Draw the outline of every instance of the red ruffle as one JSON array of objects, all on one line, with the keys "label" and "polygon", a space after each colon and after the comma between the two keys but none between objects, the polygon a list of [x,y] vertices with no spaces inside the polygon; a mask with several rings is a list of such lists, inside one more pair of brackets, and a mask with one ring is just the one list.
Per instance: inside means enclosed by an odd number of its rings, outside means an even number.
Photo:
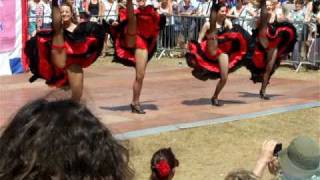
[{"label": "red ruffle", "polygon": [[[160,29],[159,24],[160,20],[160,16],[154,8],[155,7],[149,6],[144,7],[146,8],[139,8],[134,11],[135,15],[136,15],[137,25],[137,34],[145,38],[149,38],[152,37],[157,36]],[[121,9],[119,10],[119,14],[120,22],[128,21],[127,20],[127,10],[125,9]]]},{"label": "red ruffle", "polygon": [[[225,53],[229,55],[229,68],[230,70],[236,67],[246,54],[248,50],[248,42],[245,38],[242,33],[238,32],[226,32],[217,36],[218,41],[218,48],[215,55],[213,57],[207,50],[207,39],[200,44],[194,41],[189,42],[188,47],[188,59],[189,63],[193,64],[195,68],[203,68],[213,73],[220,74],[220,68],[219,64],[217,60],[218,56],[222,53]],[[234,48],[235,45],[238,48]]]},{"label": "red ruffle", "polygon": [[[264,69],[267,65],[266,62],[267,55],[266,54],[266,50],[276,48],[278,48],[277,59],[277,60],[281,60],[281,57],[285,56],[289,53],[287,52],[286,54],[287,49],[291,44],[295,42],[296,34],[295,30],[292,28],[288,26],[281,26],[283,27],[278,27],[275,31],[274,35],[270,33],[270,26],[266,32],[266,36],[269,40],[269,42],[268,46],[265,50],[262,48],[255,48],[255,51],[253,56],[252,59],[256,67],[260,69]],[[288,38],[279,35],[283,33],[287,33]],[[257,47],[261,46],[259,41],[257,41],[256,46]],[[285,43],[280,46],[280,43],[283,43],[284,41]]]},{"label": "red ruffle", "polygon": [[[58,68],[52,64],[51,59],[51,48],[49,45],[51,42],[51,37],[43,37],[39,36],[41,37],[37,37],[38,56],[38,71],[41,76],[48,82],[48,85],[53,86],[60,87],[68,84],[68,80],[64,69]],[[99,53],[96,51],[90,54],[86,54],[88,50],[91,46],[96,46],[97,41],[95,37],[87,37],[84,42],[71,42],[66,40],[64,49],[67,55],[66,68],[73,64],[78,64],[83,68],[87,67],[93,63],[99,57]],[[52,85],[49,81],[53,79],[55,80]]]},{"label": "red ruffle", "polygon": [[125,36],[127,31],[127,13],[126,9],[119,9],[119,15],[120,25],[115,27],[111,27],[110,31],[112,38],[114,42],[115,52],[115,61],[121,63],[125,65],[134,66],[136,62],[134,52],[135,49],[148,49],[148,59],[151,60],[152,56],[156,49],[157,38],[160,30],[160,16],[155,9],[151,6],[147,6],[144,8],[138,8],[135,12],[137,20],[137,25],[136,46],[133,48],[128,48],[125,40]]},{"label": "red ruffle", "polygon": [[[190,59],[190,63],[192,63],[195,69],[196,68],[204,68],[210,71],[218,73],[220,72],[219,64],[217,64],[217,57],[222,53],[223,53],[221,49],[219,47],[217,50],[215,55],[211,55],[207,50],[207,41],[203,41],[202,43],[198,44],[196,42],[192,41],[188,43],[188,48],[189,52],[188,53],[192,54],[194,58],[191,61]],[[198,52],[201,51],[202,51],[206,57],[207,59],[206,61],[202,54]]]}]

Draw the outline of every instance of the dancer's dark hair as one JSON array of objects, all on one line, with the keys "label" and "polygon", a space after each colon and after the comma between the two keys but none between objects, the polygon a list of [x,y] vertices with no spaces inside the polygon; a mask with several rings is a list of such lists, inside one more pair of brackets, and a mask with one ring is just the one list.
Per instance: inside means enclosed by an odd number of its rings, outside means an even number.
[{"label": "dancer's dark hair", "polygon": [[212,0],[214,1],[212,7],[211,6],[211,11],[213,11],[217,12],[223,7],[227,7],[226,3],[222,1],[216,0]]},{"label": "dancer's dark hair", "polygon": [[53,179],[66,180],[80,180],[84,179],[97,180],[123,180],[132,179],[133,175],[133,170],[128,166],[129,159],[128,150],[123,146],[114,138],[109,130],[94,116],[86,106],[80,104],[70,100],[48,101],[43,99],[39,99],[26,105],[19,110],[3,133],[0,139],[0,179],[5,180],[49,180]]}]

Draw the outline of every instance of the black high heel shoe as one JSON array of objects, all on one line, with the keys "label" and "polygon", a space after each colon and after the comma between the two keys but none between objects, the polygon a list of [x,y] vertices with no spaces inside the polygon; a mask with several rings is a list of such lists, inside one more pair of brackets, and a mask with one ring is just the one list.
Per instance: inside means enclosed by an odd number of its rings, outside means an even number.
[{"label": "black high heel shoe", "polygon": [[137,105],[130,104],[130,105],[132,112],[132,113],[141,114],[145,114],[146,112],[142,110],[140,105],[139,104]]},{"label": "black high heel shoe", "polygon": [[270,97],[266,96],[266,94],[264,92],[260,91],[259,95],[260,93],[260,98],[264,100],[270,100]]},{"label": "black high heel shoe", "polygon": [[217,106],[218,107],[223,106],[223,103],[222,102],[215,98],[211,98],[211,102],[212,106]]}]

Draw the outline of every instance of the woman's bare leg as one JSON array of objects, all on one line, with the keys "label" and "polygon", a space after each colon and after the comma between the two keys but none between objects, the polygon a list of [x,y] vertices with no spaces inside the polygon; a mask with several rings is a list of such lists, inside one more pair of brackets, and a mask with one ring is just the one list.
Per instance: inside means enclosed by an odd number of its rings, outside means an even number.
[{"label": "woman's bare leg", "polygon": [[212,98],[212,104],[217,106],[221,106],[223,105],[222,103],[218,101],[218,97],[221,91],[225,85],[227,81],[228,77],[228,71],[229,59],[228,55],[223,53],[218,58],[220,69],[220,79],[217,84],[216,87],[214,94]]},{"label": "woman's bare leg", "polygon": [[271,73],[276,60],[277,52],[278,52],[277,49],[271,49],[268,51],[267,58],[268,62],[266,67],[266,71],[263,76],[263,80],[260,91],[260,98],[267,100],[270,99],[270,98],[266,96],[266,88],[269,82],[270,76]]},{"label": "woman's bare leg", "polygon": [[75,101],[80,101],[82,96],[83,90],[83,70],[81,66],[76,64],[73,64],[67,68],[67,72],[69,83],[71,89],[72,95],[71,99]]},{"label": "woman's bare leg", "polygon": [[52,19],[53,33],[52,42],[53,48],[51,51],[51,57],[53,64],[59,68],[64,68],[66,64],[66,54],[64,48],[64,44],[63,29],[60,11],[57,0],[53,0],[52,3]]},{"label": "woman's bare leg", "polygon": [[132,0],[127,0],[127,4],[126,5],[127,9],[128,23],[128,27],[127,31],[125,35],[126,45],[127,43],[128,48],[134,48],[136,44],[136,40],[137,26],[136,17],[134,13],[134,9],[133,5]]},{"label": "woman's bare leg", "polygon": [[133,85],[133,95],[132,104],[135,105],[139,105],[140,103],[140,96],[142,88],[144,78],[146,69],[148,54],[147,50],[143,49],[137,49],[135,50],[136,68],[136,76]]}]

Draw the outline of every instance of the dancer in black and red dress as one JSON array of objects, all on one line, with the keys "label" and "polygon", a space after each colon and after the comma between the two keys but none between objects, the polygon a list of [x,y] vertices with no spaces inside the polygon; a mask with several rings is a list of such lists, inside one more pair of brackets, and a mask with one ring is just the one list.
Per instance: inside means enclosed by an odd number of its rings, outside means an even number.
[{"label": "dancer in black and red dress", "polygon": [[103,47],[103,41],[105,34],[105,30],[103,26],[90,22],[85,22],[78,24],[73,23],[73,19],[72,5],[66,3],[58,5],[57,0],[52,0],[52,16],[53,22],[52,27],[53,27],[52,31],[39,31],[36,36],[27,42],[25,51],[28,57],[30,69],[33,75],[30,79],[30,83],[34,81],[38,78],[43,78],[49,86],[61,87],[70,86],[72,93],[72,99],[76,101],[80,101],[83,89],[83,72],[82,68],[88,67],[90,65],[99,57]]},{"label": "dancer in black and red dress", "polygon": [[275,22],[271,24],[268,23],[271,16],[271,14],[267,9],[266,4],[266,0],[261,0],[260,5],[261,11],[260,20],[258,23],[258,28],[253,33],[248,55],[246,58],[248,61],[247,67],[251,72],[251,79],[254,83],[258,82],[262,82],[261,88],[259,93],[261,99],[270,99],[266,94],[266,88],[269,82],[271,76],[279,65],[281,60],[287,57],[288,54],[293,50],[296,39],[296,31],[295,27],[291,24],[287,22]]},{"label": "dancer in black and red dress", "polygon": [[[186,55],[188,65],[193,68],[192,74],[197,78],[201,80],[214,79],[220,78],[211,100],[212,105],[217,106],[223,106],[222,102],[218,100],[218,96],[225,85],[228,77],[228,73],[232,72],[241,66],[243,59],[247,52],[249,39],[250,37],[248,33],[239,26],[232,27],[232,24],[226,18],[226,4],[219,2],[212,6],[209,24],[205,24],[200,35],[199,42],[191,41],[188,45],[188,52]],[[205,40],[202,41],[201,34],[205,35]]]},{"label": "dancer in black and red dress", "polygon": [[165,25],[165,17],[160,16],[154,8],[153,6],[146,6],[146,0],[137,0],[138,4],[137,10],[134,10],[133,7],[132,0],[127,0],[126,9],[119,9],[119,25],[115,26],[111,26],[110,31],[111,36],[113,40],[115,50],[115,54],[114,61],[121,63],[127,66],[134,66],[136,71],[135,79],[133,85],[133,96],[132,101],[130,105],[133,113],[144,114],[146,113],[143,110],[140,105],[140,96],[146,69],[147,63],[152,57],[156,50],[157,40],[158,35],[161,27]]}]

